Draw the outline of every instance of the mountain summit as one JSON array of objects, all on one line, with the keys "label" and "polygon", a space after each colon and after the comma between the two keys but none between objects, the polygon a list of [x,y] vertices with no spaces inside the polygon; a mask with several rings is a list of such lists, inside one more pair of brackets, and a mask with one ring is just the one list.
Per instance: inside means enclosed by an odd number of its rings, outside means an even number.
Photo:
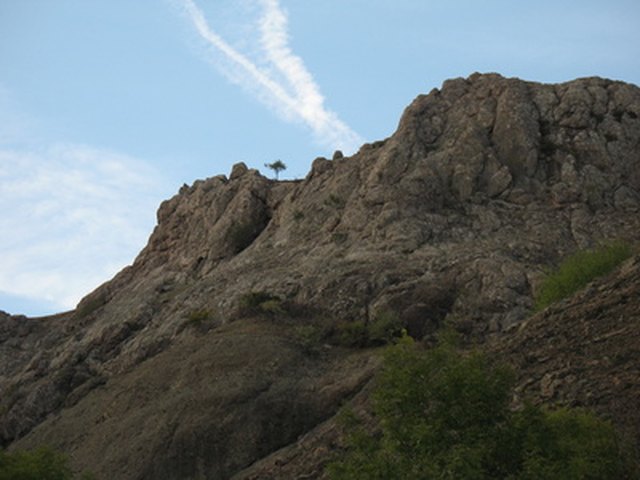
[{"label": "mountain summit", "polygon": [[[239,163],[230,174],[197,181],[160,205],[157,226],[135,262],[82,300],[73,312],[37,319],[0,314],[0,441],[11,448],[47,444],[70,453],[75,467],[93,470],[99,478],[138,479],[234,478],[318,478],[331,446],[323,440],[340,405],[361,394],[379,364],[373,327],[390,318],[416,338],[428,341],[446,322],[472,341],[484,342],[526,371],[527,326],[548,332],[550,346],[558,335],[583,335],[570,345],[591,343],[588,314],[580,332],[553,327],[564,318],[562,313],[532,316],[533,293],[547,269],[572,252],[615,238],[637,243],[640,238],[640,88],[596,77],[549,85],[504,78],[496,74],[474,74],[466,79],[454,79],[415,99],[402,115],[397,131],[388,139],[365,145],[352,157],[317,158],[305,180],[276,182]],[[614,406],[626,400],[624,389],[593,387],[602,397],[580,397],[562,382],[563,377],[538,365],[534,375],[554,383],[555,401],[592,405],[613,415],[637,441],[640,431],[637,416]],[[597,332],[616,350],[615,330],[638,323],[638,285],[629,286],[639,266],[636,259],[619,278],[631,306]],[[626,348],[625,381],[640,379],[636,352]],[[602,384],[617,367],[612,360],[583,380]],[[546,346],[535,343],[535,356],[542,363]],[[577,358],[565,351],[567,365]],[[289,474],[283,462],[297,466]]]}]

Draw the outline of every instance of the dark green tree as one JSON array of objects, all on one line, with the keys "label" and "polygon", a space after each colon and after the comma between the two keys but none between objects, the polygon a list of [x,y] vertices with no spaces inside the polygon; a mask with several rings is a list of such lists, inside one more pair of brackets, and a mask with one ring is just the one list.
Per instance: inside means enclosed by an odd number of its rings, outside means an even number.
[{"label": "dark green tree", "polygon": [[374,432],[352,423],[344,455],[328,466],[331,479],[472,479],[568,479],[609,479],[636,478],[626,469],[612,426],[585,411],[564,409],[551,412],[530,405],[518,412],[511,412],[509,405],[514,377],[509,369],[491,364],[484,355],[478,353],[462,354],[448,341],[429,351],[419,350],[407,336],[386,353],[384,366],[373,394],[373,413],[378,422]]},{"label": "dark green tree", "polygon": [[280,171],[286,170],[287,166],[280,160],[276,160],[275,162],[271,163],[265,163],[265,167],[266,167],[274,171],[276,179],[277,180],[278,180]]}]

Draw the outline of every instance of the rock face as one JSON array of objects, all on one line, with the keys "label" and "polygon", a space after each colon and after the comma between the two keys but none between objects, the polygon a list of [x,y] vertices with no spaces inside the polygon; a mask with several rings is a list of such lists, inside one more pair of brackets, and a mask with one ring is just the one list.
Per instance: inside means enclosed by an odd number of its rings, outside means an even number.
[{"label": "rock face", "polygon": [[[309,332],[355,321],[366,324],[391,311],[415,337],[429,336],[445,322],[478,341],[515,340],[530,317],[532,294],[545,269],[575,250],[612,238],[637,242],[640,232],[640,88],[594,77],[557,85],[544,85],[477,73],[467,79],[448,80],[440,89],[418,97],[404,112],[397,131],[387,140],[365,145],[352,157],[317,158],[305,180],[276,182],[239,163],[230,174],[196,182],[159,207],[157,228],[134,263],[84,299],[73,312],[38,320],[0,315],[0,443],[17,447],[47,443],[71,453],[75,467],[92,469],[99,478],[228,478],[332,417],[340,404],[359,392],[378,365],[375,351],[311,344]],[[277,304],[264,313],[243,307],[250,292],[267,292],[292,308],[284,310]],[[559,396],[553,371],[549,369],[545,389]]]},{"label": "rock face", "polygon": [[640,275],[640,257],[636,256],[622,265],[617,271],[603,279],[599,279],[571,298],[551,306],[541,313],[522,323],[515,334],[494,339],[488,346],[488,350],[514,365],[519,373],[517,393],[520,398],[534,399],[538,402],[553,403],[591,408],[612,421],[631,444],[636,446],[635,458],[640,458],[640,415],[637,405],[640,394]]},{"label": "rock face", "polygon": [[[513,366],[517,374],[515,405],[520,404],[525,398],[536,403],[588,408],[614,423],[623,438],[634,449],[632,458],[640,458],[640,413],[637,407],[640,396],[640,367],[638,346],[640,338],[640,256],[635,256],[610,275],[595,281],[582,291],[521,323],[517,330],[508,335],[495,336],[482,347],[490,355]],[[343,429],[333,417],[317,427],[294,443],[275,452],[234,476],[234,480],[244,480],[305,478],[310,479],[327,478],[323,471],[333,449],[344,444]],[[353,409],[362,415],[367,396],[366,388],[350,403]]]}]

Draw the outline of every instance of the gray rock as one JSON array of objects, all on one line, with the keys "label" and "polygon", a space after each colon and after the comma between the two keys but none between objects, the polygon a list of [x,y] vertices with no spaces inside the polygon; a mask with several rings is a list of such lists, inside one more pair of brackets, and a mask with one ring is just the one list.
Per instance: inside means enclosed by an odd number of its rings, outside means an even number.
[{"label": "gray rock", "polygon": [[[451,324],[471,340],[484,341],[513,333],[532,307],[532,293],[545,270],[573,251],[612,238],[639,241],[640,221],[636,210],[640,188],[640,121],[640,88],[593,77],[558,85],[544,85],[493,75],[476,75],[445,82],[442,89],[417,97],[402,115],[397,131],[387,140],[363,146],[357,154],[336,162],[318,157],[304,181],[273,182],[241,163],[234,166],[228,181],[223,175],[196,182],[159,206],[157,228],[134,263],[85,298],[74,311],[41,320],[0,315],[0,444],[18,447],[46,443],[73,453],[74,467],[93,469],[98,478],[226,478],[291,442],[335,413],[340,404],[358,392],[374,370],[373,354],[334,347],[326,349],[316,336],[349,322],[367,322],[385,308],[393,311],[416,336],[430,337],[442,324]],[[274,297],[265,310],[245,308],[252,292],[266,292]]]},{"label": "gray rock", "polygon": [[248,168],[244,162],[240,162],[233,165],[230,177],[231,181],[239,178],[248,172]]}]

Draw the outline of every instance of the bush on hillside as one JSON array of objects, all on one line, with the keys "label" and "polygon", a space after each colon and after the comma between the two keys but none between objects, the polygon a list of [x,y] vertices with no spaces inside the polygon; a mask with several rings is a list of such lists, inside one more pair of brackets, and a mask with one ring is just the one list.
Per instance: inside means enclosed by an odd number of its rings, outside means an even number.
[{"label": "bush on hillside", "polygon": [[338,322],[328,335],[329,342],[337,345],[354,348],[359,348],[380,346],[389,344],[393,342],[402,335],[403,330],[403,326],[398,316],[391,312],[387,311],[380,312],[367,323],[361,320],[356,320],[344,322]]},{"label": "bush on hillside", "polygon": [[[74,478],[69,463],[68,459],[65,455],[46,447],[43,447],[32,451],[20,450],[8,453],[0,449],[0,480],[70,480]],[[78,477],[84,480],[93,478],[90,474],[86,473]]]},{"label": "bush on hillside", "polygon": [[241,296],[239,300],[239,313],[241,316],[260,315],[267,315],[269,316],[286,314],[283,302],[281,298],[277,296],[264,291],[251,291]]},{"label": "bush on hillside", "polygon": [[563,409],[551,412],[530,405],[519,412],[512,412],[509,408],[513,379],[510,369],[492,366],[483,355],[476,353],[462,355],[449,343],[443,343],[429,351],[420,351],[407,336],[389,350],[373,396],[373,413],[378,423],[373,433],[362,426],[352,426],[343,455],[328,465],[328,471],[332,479],[473,479],[610,479],[633,478],[626,469],[612,426],[587,412]]},{"label": "bush on hillside", "polygon": [[570,256],[561,263],[559,267],[548,275],[541,284],[536,294],[536,309],[540,310],[555,302],[567,297],[581,289],[594,279],[610,272],[632,255],[632,249],[628,244],[621,242],[615,242],[590,250],[580,251]]}]

